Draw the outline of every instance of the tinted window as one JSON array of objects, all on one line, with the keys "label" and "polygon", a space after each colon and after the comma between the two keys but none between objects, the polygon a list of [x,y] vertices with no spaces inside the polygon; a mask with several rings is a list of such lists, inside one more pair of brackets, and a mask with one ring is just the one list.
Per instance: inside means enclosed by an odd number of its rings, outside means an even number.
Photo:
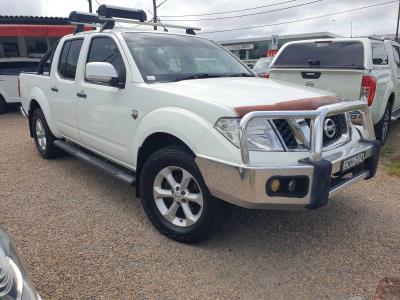
[{"label": "tinted window", "polygon": [[387,65],[388,63],[388,53],[384,44],[378,44],[376,43],[372,45],[373,63],[375,65]]},{"label": "tinted window", "polygon": [[31,61],[33,62],[1,62],[0,65],[0,75],[13,75],[17,76],[18,75],[22,72],[34,72],[36,71],[38,66],[38,62]]},{"label": "tinted window", "polygon": [[75,79],[76,70],[80,52],[83,41],[82,38],[78,40],[73,40],[65,42],[60,57],[58,69],[60,75],[65,78],[70,79]]},{"label": "tinted window", "polygon": [[276,60],[273,67],[292,68],[339,68],[360,69],[364,68],[364,48],[362,42],[309,42],[311,43],[294,44],[288,45]]},{"label": "tinted window", "polygon": [[64,76],[64,72],[66,64],[67,57],[71,42],[70,41],[66,41],[63,46],[62,51],[60,55],[58,67],[58,71],[61,76]]},{"label": "tinted window", "polygon": [[105,37],[99,37],[92,40],[88,56],[87,62],[107,62],[113,65],[117,71],[119,75],[119,80],[121,83],[125,82],[126,72],[124,63],[119,50],[115,42],[111,38]]}]

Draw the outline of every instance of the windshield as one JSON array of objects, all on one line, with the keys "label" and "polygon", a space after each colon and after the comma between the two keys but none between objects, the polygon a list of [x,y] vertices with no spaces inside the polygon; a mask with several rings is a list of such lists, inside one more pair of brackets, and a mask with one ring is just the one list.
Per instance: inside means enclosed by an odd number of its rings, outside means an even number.
[{"label": "windshield", "polygon": [[264,59],[259,59],[254,67],[254,71],[267,71],[269,69],[272,59],[268,58],[262,58]]},{"label": "windshield", "polygon": [[204,39],[188,36],[184,36],[168,34],[144,33],[124,33],[123,36],[136,63],[145,81],[149,83],[160,82],[167,82],[193,79],[219,77],[249,77],[254,75],[250,72],[226,50],[220,46],[210,41]]},{"label": "windshield", "polygon": [[346,41],[340,42],[323,41],[319,42],[296,43],[287,46],[277,58],[273,66],[275,68],[339,68],[362,69],[364,65],[364,48],[362,43],[357,41]]}]

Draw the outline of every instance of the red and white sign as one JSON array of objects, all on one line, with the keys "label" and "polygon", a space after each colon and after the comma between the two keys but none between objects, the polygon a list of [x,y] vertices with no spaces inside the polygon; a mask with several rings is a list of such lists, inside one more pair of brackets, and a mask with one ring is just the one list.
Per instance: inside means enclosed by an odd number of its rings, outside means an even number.
[{"label": "red and white sign", "polygon": [[266,57],[273,57],[277,54],[278,50],[268,50],[266,53]]}]

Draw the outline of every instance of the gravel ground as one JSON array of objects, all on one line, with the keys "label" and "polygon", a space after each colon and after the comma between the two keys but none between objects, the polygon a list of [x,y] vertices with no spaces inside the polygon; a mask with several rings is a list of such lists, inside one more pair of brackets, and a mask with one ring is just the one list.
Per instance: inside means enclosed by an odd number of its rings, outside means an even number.
[{"label": "gravel ground", "polygon": [[[356,185],[332,198],[327,206],[317,211],[256,211],[234,208],[224,227],[207,241],[195,246],[183,245],[172,241],[157,233],[148,221],[139,201],[134,195],[134,189],[71,157],[50,161],[42,160],[28,134],[26,120],[14,111],[0,116],[0,225],[9,232],[18,248],[37,289],[44,299],[126,299],[167,298],[209,298],[330,299],[371,299],[379,280],[385,276],[400,277],[400,181],[398,177],[389,177],[381,167],[375,180]],[[393,128],[393,134],[399,135],[400,123]]]}]

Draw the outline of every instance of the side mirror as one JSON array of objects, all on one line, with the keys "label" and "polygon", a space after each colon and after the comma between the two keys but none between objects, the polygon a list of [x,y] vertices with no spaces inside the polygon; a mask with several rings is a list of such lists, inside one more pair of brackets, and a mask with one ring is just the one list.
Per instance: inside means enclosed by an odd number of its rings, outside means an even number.
[{"label": "side mirror", "polygon": [[97,83],[114,85],[118,83],[118,75],[117,71],[113,65],[109,63],[105,62],[91,62],[86,64],[86,68],[85,75],[86,80]]}]

